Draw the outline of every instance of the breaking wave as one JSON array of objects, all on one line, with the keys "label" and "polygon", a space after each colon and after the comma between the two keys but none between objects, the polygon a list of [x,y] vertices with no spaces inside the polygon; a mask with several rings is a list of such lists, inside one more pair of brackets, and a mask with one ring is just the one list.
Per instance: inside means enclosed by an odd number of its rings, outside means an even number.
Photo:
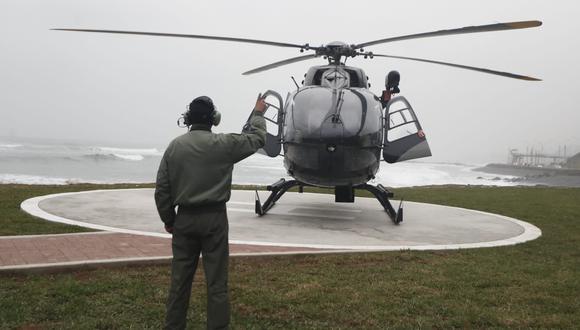
[{"label": "breaking wave", "polygon": [[156,148],[126,148],[104,147],[94,147],[94,150],[98,152],[105,153],[119,154],[128,155],[140,155],[159,156],[163,154]]},{"label": "breaking wave", "polygon": [[514,186],[513,176],[499,175],[485,175],[485,173],[474,172],[475,166],[441,163],[416,162],[410,161],[403,164],[399,163],[393,164],[382,164],[380,169],[372,183],[380,183],[386,186],[393,187],[405,187],[454,184],[455,185],[482,185],[505,186]]},{"label": "breaking wave", "polygon": [[96,184],[105,183],[105,182],[96,181],[80,179],[69,178],[51,177],[32,175],[10,174],[0,174],[0,184],[18,184],[41,185],[65,185],[81,183],[92,183]]},{"label": "breaking wave", "polygon": [[83,156],[85,158],[91,159],[96,161],[105,160],[119,160],[136,161],[140,161],[146,158],[142,155],[134,155],[112,154],[88,154]]},{"label": "breaking wave", "polygon": [[148,157],[162,156],[162,154],[159,150],[155,148],[139,149],[123,148],[107,147],[91,147],[91,153],[83,156],[96,160],[114,160],[137,161],[141,161]]},{"label": "breaking wave", "polygon": [[14,149],[19,148],[24,146],[20,144],[0,144],[0,150],[5,149]]}]

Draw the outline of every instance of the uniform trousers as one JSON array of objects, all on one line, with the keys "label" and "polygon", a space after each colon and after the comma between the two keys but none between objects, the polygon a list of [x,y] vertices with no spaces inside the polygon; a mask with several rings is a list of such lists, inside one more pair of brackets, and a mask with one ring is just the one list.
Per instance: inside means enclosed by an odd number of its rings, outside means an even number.
[{"label": "uniform trousers", "polygon": [[193,280],[201,252],[207,285],[207,329],[228,329],[230,314],[228,292],[228,260],[229,256],[228,235],[228,222],[225,204],[221,204],[193,208],[179,207],[173,228],[172,247],[173,253],[171,283],[167,302],[166,329],[184,329],[186,325],[186,318],[191,292]]}]

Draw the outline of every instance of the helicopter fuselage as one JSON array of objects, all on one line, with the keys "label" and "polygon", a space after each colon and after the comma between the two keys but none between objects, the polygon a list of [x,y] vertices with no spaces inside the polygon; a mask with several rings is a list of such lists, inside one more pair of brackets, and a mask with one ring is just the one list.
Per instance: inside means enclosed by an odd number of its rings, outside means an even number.
[{"label": "helicopter fuselage", "polygon": [[354,186],[365,183],[372,179],[379,169],[383,137],[382,106],[380,101],[368,88],[367,77],[361,69],[342,65],[329,65],[312,67],[306,75],[304,85],[288,95],[285,107],[283,142],[284,154],[284,164],[289,174],[298,180],[308,184],[325,187],[344,186]]}]

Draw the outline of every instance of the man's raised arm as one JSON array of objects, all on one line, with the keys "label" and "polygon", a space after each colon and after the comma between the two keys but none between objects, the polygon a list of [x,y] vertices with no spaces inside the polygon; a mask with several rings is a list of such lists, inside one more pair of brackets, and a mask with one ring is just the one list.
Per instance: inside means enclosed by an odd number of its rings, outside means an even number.
[{"label": "man's raised arm", "polygon": [[266,123],[264,117],[264,113],[268,106],[265,102],[265,98],[262,98],[260,93],[256,102],[250,121],[250,129],[249,129],[241,134],[229,134],[229,138],[233,140],[232,143],[231,155],[234,162],[238,162],[255,153],[260,148],[264,146],[266,138]]}]

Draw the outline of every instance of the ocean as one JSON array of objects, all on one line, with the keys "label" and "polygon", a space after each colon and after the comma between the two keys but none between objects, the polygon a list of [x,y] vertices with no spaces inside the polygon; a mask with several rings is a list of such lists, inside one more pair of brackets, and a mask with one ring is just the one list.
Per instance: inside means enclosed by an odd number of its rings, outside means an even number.
[{"label": "ocean", "polygon": [[[0,142],[0,183],[22,184],[59,185],[79,183],[150,183],[155,181],[156,172],[163,152],[161,148],[125,148],[117,146],[105,146],[70,144]],[[427,160],[411,161],[395,164],[381,163],[381,167],[375,179],[368,183],[373,184],[382,184],[388,187],[402,187],[451,184],[508,186],[521,185],[522,181],[516,183],[513,176],[491,174],[473,171],[482,164],[472,164],[431,163]],[[283,165],[283,157],[271,158],[256,154],[235,165],[232,181],[237,184],[268,185],[282,178],[289,178]]]}]

